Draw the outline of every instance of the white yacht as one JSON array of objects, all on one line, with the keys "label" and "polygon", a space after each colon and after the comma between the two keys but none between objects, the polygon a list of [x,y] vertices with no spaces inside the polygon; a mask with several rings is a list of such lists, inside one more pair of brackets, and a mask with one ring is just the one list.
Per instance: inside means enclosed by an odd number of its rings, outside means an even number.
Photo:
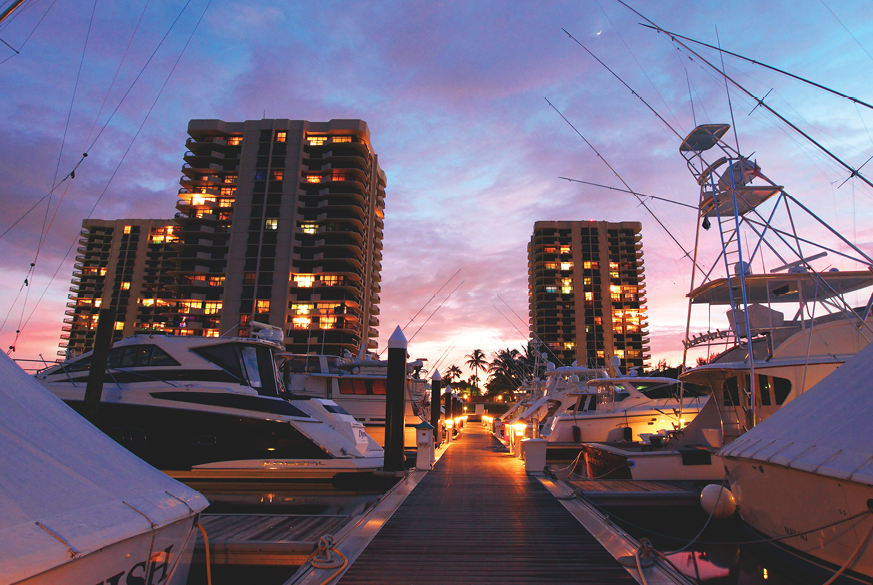
[{"label": "white yacht", "polygon": [[[384,446],[386,406],[387,361],[363,358],[355,360],[345,359],[337,356],[288,354],[279,353],[280,367],[289,391],[297,395],[332,400],[353,417],[379,445]],[[429,418],[427,408],[429,408],[425,377],[421,373],[425,360],[415,360],[407,364],[407,378],[405,392],[404,445],[406,449],[416,449],[416,425]]]},{"label": "white yacht", "polygon": [[846,564],[843,582],[870,583],[873,579],[873,423],[873,346],[869,345],[840,368],[757,426],[719,451],[741,517],[759,536],[774,538],[792,534],[799,535],[773,543],[796,562],[806,560],[819,569],[818,579],[825,580]]},{"label": "white yacht", "polygon": [[[101,430],[147,462],[178,479],[202,489],[221,482],[256,483],[268,480],[325,480],[341,474],[370,472],[383,466],[383,451],[362,425],[331,399],[291,393],[283,387],[274,363],[273,352],[283,348],[280,341],[257,338],[181,337],[148,334],[130,337],[116,343],[110,351],[97,424]],[[91,362],[90,352],[37,373],[36,380],[75,409],[81,409]]]},{"label": "white yacht", "polygon": [[0,467],[0,583],[93,585],[97,583],[155,583],[185,585],[188,575],[199,514],[209,502],[194,490],[164,475],[115,443],[38,384],[8,357],[0,354]]},{"label": "white yacht", "polygon": [[[662,438],[663,446],[647,445],[623,448],[603,447],[590,458],[600,464],[598,473],[637,479],[671,479],[663,474],[676,473],[673,479],[723,479],[724,470],[713,451],[746,433],[827,376],[873,340],[872,295],[863,307],[850,307],[846,296],[873,287],[872,259],[766,176],[756,162],[741,155],[723,139],[730,127],[726,124],[706,124],[696,127],[682,142],[679,149],[700,189],[695,246],[685,341],[685,362],[697,357],[697,365],[681,374],[681,381],[711,387],[711,412],[693,423],[684,433]],[[815,263],[830,253],[868,268],[852,271],[816,269]],[[722,313],[726,324],[716,323],[703,333],[691,333],[698,322],[712,323]],[[805,223],[802,235],[795,230],[802,218]],[[704,259],[706,250],[716,250],[716,256]],[[766,266],[766,272],[752,271],[753,266]]]}]

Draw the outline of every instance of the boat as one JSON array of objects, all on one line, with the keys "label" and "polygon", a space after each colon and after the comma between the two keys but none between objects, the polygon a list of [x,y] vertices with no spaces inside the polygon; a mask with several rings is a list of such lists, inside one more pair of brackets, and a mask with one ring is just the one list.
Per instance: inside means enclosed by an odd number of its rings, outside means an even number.
[{"label": "boat", "polygon": [[[365,427],[330,399],[291,393],[281,385],[272,352],[282,349],[281,330],[262,329],[256,337],[188,337],[140,333],[117,342],[109,352],[106,377],[96,426],[138,456],[173,477],[201,489],[226,482],[257,485],[269,480],[283,482],[329,480],[341,475],[370,473],[383,466],[383,450],[367,433]],[[90,352],[37,373],[36,380],[75,409],[81,410],[92,357]]]},{"label": "boat", "polygon": [[[364,356],[354,359],[328,355],[279,353],[280,367],[287,386],[292,393],[302,396],[332,400],[361,424],[376,443],[384,447],[386,408],[387,361]],[[426,388],[426,380],[422,373],[425,359],[408,362],[405,394],[404,449],[416,450],[416,425],[429,418],[429,399]]]},{"label": "boat", "polygon": [[[841,366],[872,340],[871,299],[862,307],[849,307],[844,296],[873,287],[873,260],[764,174],[757,162],[741,155],[723,140],[731,126],[724,124],[705,124],[697,127],[680,143],[680,151],[700,189],[696,237],[683,362],[696,353],[699,363],[678,376],[685,383],[711,387],[713,408],[684,432],[662,437],[658,445],[590,446],[587,450],[589,472],[605,478],[652,479],[720,479],[725,475],[714,451],[755,427]],[[814,263],[831,252],[869,268],[862,271],[817,270]],[[692,334],[692,324],[701,321],[695,315],[703,313],[706,319],[724,311],[726,326]],[[720,240],[717,255],[702,264],[704,233]],[[769,252],[774,266],[764,273],[752,271],[753,262],[763,264],[764,249]],[[795,231],[786,231],[781,225],[793,226],[803,216],[810,221],[802,236]],[[819,233],[836,240],[847,252],[834,251],[835,246],[818,238]],[[764,213],[759,208],[768,201],[775,204]]]},{"label": "boat", "polygon": [[761,423],[719,451],[740,516],[758,537],[772,539],[797,535],[772,542],[770,546],[796,564],[802,560],[805,573],[823,581],[845,565],[846,569],[842,576],[846,583],[873,583],[873,424],[873,346],[869,345],[833,373]]},{"label": "boat", "polygon": [[187,580],[200,512],[209,504],[206,498],[148,465],[105,435],[46,390],[5,355],[0,355],[0,450],[4,454],[0,460],[0,583],[92,585],[96,583],[155,583],[183,585]]}]

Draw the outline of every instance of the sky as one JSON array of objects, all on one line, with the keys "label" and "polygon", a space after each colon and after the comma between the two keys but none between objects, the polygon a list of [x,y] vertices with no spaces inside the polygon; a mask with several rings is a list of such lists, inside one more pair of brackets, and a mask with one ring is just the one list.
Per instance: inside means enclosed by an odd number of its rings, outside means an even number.
[{"label": "sky", "polygon": [[[319,2],[192,0],[188,2],[29,0],[0,27],[0,144],[0,270],[0,345],[16,358],[55,360],[82,219],[173,217],[189,119],[364,119],[387,179],[379,346],[382,350],[396,326],[403,326],[412,358],[424,357],[443,371],[477,347],[489,355],[500,348],[521,348],[528,338],[527,246],[536,220],[642,221],[651,354],[654,361],[680,362],[692,265],[673,238],[687,251],[695,246],[696,211],[652,198],[642,207],[633,195],[561,179],[566,177],[609,186],[695,205],[699,190],[678,151],[679,140],[699,123],[732,123],[727,139],[757,160],[765,173],[871,255],[872,190],[775,117],[665,35],[640,25],[643,19],[615,0],[532,2],[475,1]],[[873,102],[873,25],[870,0],[636,2],[628,2],[658,26],[799,75],[869,103]],[[723,71],[856,169],[873,155],[873,110],[727,55]],[[713,232],[706,232],[701,255],[713,259]],[[723,67],[716,51],[691,45],[703,57]],[[850,268],[829,257],[820,265]],[[720,317],[691,326],[703,331]],[[57,184],[74,168],[76,177]]]}]

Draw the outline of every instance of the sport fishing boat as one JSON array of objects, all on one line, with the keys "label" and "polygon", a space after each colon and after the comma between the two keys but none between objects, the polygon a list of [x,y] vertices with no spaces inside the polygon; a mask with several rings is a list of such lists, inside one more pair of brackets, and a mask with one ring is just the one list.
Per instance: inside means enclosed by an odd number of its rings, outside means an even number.
[{"label": "sport fishing boat", "polygon": [[[682,142],[679,149],[699,187],[698,223],[685,341],[685,363],[692,354],[698,358],[697,366],[680,374],[681,381],[711,387],[713,411],[691,424],[685,432],[659,438],[660,445],[635,445],[622,449],[602,447],[590,456],[589,471],[606,478],[659,479],[723,479],[724,471],[713,451],[755,427],[838,368],[872,340],[871,297],[863,307],[850,307],[846,296],[873,287],[873,260],[764,174],[757,163],[741,155],[723,140],[730,127],[726,124],[704,124],[694,129]],[[856,271],[818,270],[813,263],[831,253],[868,268]],[[727,324],[699,334],[691,334],[691,324],[709,320],[723,310]],[[703,264],[704,238],[711,228],[719,244],[716,257]],[[773,264],[767,273],[753,273],[752,265]],[[660,460],[657,465],[641,465],[643,459]],[[802,237],[794,227],[806,221]],[[833,243],[823,243],[835,238],[842,252]]]},{"label": "sport fishing boat", "polygon": [[[840,368],[764,421],[719,451],[741,519],[760,537],[774,540],[769,546],[796,566],[801,564],[806,575],[815,574],[816,582],[822,582],[842,568],[842,583],[873,583],[873,424],[873,346],[868,345]],[[794,533],[796,537],[780,538]]]},{"label": "sport fishing boat", "polygon": [[0,355],[0,453],[0,583],[93,585],[97,583],[154,583],[184,585],[187,581],[199,515],[209,503],[202,495],[151,467],[106,436],[46,390],[5,355]]},{"label": "sport fishing boat", "polygon": [[[338,475],[371,472],[383,466],[383,450],[351,415],[330,399],[287,392],[277,374],[272,352],[284,348],[274,336],[282,331],[262,330],[257,338],[183,337],[160,335],[136,335],[117,342],[110,351],[96,426],[147,462],[175,478],[198,487],[224,482],[255,483],[267,481],[328,480]],[[92,357],[90,352],[37,373],[36,380],[76,410],[81,410]]]},{"label": "sport fishing boat", "polygon": [[[375,442],[384,447],[386,406],[387,362],[362,356],[355,360],[327,355],[308,355],[279,353],[280,366],[286,385],[292,393],[302,396],[332,400],[364,427]],[[405,397],[404,448],[416,449],[416,425],[429,418],[425,375],[421,375],[425,360],[419,359],[408,363]]]}]

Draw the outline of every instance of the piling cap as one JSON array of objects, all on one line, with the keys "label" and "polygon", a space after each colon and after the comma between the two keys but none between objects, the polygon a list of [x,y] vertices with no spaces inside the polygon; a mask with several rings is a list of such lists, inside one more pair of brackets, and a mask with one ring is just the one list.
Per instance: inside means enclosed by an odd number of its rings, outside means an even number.
[{"label": "piling cap", "polygon": [[425,421],[424,421],[414,427],[417,429],[422,430],[431,430],[434,428],[432,425]]},{"label": "piling cap", "polygon": [[395,330],[391,336],[388,341],[387,347],[390,349],[407,349],[407,340],[404,335],[400,327],[398,325]]},{"label": "piling cap", "polygon": [[442,379],[438,370],[437,368],[431,378],[431,379],[435,381],[441,381]]}]

